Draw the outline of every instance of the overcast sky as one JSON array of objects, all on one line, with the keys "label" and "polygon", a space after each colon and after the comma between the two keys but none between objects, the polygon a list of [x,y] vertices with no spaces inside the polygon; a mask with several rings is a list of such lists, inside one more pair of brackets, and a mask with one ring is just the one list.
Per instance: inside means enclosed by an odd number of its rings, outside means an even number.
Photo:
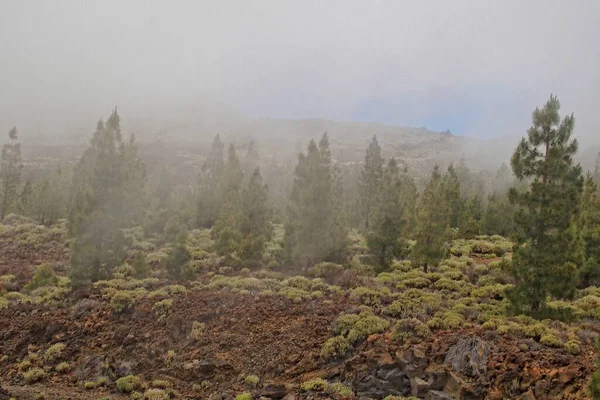
[{"label": "overcast sky", "polygon": [[450,129],[453,133],[485,137],[524,132],[530,123],[531,110],[546,101],[552,91],[560,97],[564,112],[575,112],[578,135],[592,137],[598,131],[600,97],[600,1],[537,1],[531,0],[505,1],[372,1],[287,0],[261,1],[132,1],[120,0],[84,1],[0,0],[0,102],[4,119],[20,119],[41,109],[68,108],[106,115],[114,104],[126,107],[204,101],[225,103],[252,116],[304,118],[313,117],[382,122],[441,130]]}]

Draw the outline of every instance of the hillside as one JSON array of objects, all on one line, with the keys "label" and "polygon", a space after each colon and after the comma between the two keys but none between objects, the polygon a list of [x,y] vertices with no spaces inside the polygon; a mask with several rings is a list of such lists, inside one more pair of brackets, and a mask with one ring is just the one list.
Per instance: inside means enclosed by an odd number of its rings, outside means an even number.
[{"label": "hillside", "polygon": [[[136,279],[131,264],[124,264],[110,279],[71,291],[67,277],[69,248],[64,222],[50,228],[11,216],[0,227],[0,318],[7,323],[0,325],[0,385],[9,396],[21,399],[45,398],[98,399],[140,398],[128,392],[147,392],[147,399],[187,398],[192,399],[232,399],[242,393],[266,399],[380,399],[389,395],[436,399],[585,399],[595,356],[593,342],[598,325],[598,290],[581,291],[567,307],[579,317],[572,323],[504,316],[506,277],[498,267],[500,257],[511,245],[500,237],[481,237],[476,240],[455,240],[449,257],[428,274],[410,267],[410,262],[398,261],[390,272],[376,275],[355,261],[348,266],[322,263],[298,275],[277,269],[233,270],[214,253],[214,244],[207,231],[192,231],[187,244],[193,255],[194,280],[182,284],[166,279],[163,263],[172,249],[136,230],[129,230],[130,252],[142,250],[152,268],[148,279]],[[352,235],[353,259],[358,260],[367,251],[362,236]],[[44,263],[50,263],[58,274],[57,280],[39,272]],[[278,238],[269,247],[276,247]]]}]

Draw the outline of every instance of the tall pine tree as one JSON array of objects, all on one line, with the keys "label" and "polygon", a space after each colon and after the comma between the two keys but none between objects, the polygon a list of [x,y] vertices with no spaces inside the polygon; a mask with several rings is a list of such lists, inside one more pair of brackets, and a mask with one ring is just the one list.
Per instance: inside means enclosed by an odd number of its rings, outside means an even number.
[{"label": "tall pine tree", "polygon": [[508,269],[514,280],[515,286],[509,293],[509,298],[516,312],[525,312],[535,315],[543,313],[548,296],[559,298],[570,297],[574,292],[578,280],[577,271],[578,261],[574,230],[569,228],[577,214],[583,183],[580,165],[573,165],[572,157],[576,153],[578,145],[576,140],[571,140],[574,123],[574,116],[566,116],[561,122],[559,112],[560,104],[556,96],[552,96],[542,109],[537,108],[533,113],[533,125],[528,131],[528,137],[522,139],[512,156],[511,163],[515,176],[520,180],[531,180],[526,189],[520,191],[512,187],[509,193],[510,201],[519,207],[515,219],[517,229],[515,247],[512,262],[508,264]]},{"label": "tall pine tree", "polygon": [[21,158],[21,146],[18,141],[18,133],[15,126],[9,132],[10,143],[5,144],[3,147],[0,168],[0,181],[1,185],[0,196],[0,220],[14,209],[16,204],[18,189],[20,182],[20,175],[22,167]]},{"label": "tall pine tree", "polygon": [[241,187],[243,175],[241,164],[234,145],[231,143],[228,151],[228,159],[225,165],[219,187],[219,192],[222,195],[219,216],[212,231],[212,234],[215,240],[217,251],[220,255],[229,256],[233,255],[239,248],[241,240],[241,234],[239,229],[240,213],[240,203]]},{"label": "tall pine tree", "polygon": [[200,227],[207,228],[212,227],[219,216],[223,194],[220,190],[220,185],[224,168],[224,145],[219,136],[220,135],[216,135],[213,141],[210,152],[203,166],[198,179],[198,187],[196,195],[196,225]]},{"label": "tall pine tree", "polygon": [[383,167],[384,161],[381,155],[381,148],[377,141],[377,137],[373,136],[372,140],[366,151],[364,165],[359,178],[359,201],[362,218],[364,222],[364,229],[368,230],[371,215],[377,204],[378,198],[382,183],[383,175]]},{"label": "tall pine tree", "polygon": [[120,126],[120,118],[115,109],[106,122],[100,121],[90,143],[90,147],[85,151],[79,161],[72,180],[69,207],[69,230],[75,237],[71,254],[71,276],[74,282],[94,281],[109,276],[113,268],[120,264],[124,257],[124,240],[121,229],[133,221],[134,210],[138,205],[139,188],[144,185],[144,165],[140,160],[132,138],[128,144],[123,143]]},{"label": "tall pine tree", "polygon": [[412,258],[427,271],[429,265],[436,265],[443,259],[447,252],[445,235],[448,218],[447,207],[447,197],[442,176],[439,171],[439,167],[437,164],[433,170],[429,181],[421,197],[418,209],[417,225],[415,237],[416,242],[412,249]]},{"label": "tall pine tree", "polygon": [[288,207],[284,241],[287,252],[291,259],[298,264],[306,266],[326,260],[339,260],[344,257],[346,244],[346,231],[339,214],[340,209],[336,203],[336,197],[341,197],[332,165],[327,134],[325,133],[317,146],[314,140],[310,141],[306,154],[300,153],[295,171],[295,175]]},{"label": "tall pine tree", "polygon": [[367,235],[367,242],[371,256],[372,256],[379,270],[384,270],[388,268],[393,259],[401,255],[404,249],[404,244],[402,238],[404,234],[406,226],[405,214],[402,202],[402,190],[399,170],[396,161],[392,157],[389,161],[384,171],[381,189],[377,204],[374,209],[369,231]]},{"label": "tall pine tree", "polygon": [[581,200],[581,211],[574,228],[582,241],[584,261],[580,268],[581,287],[600,286],[600,199],[598,198],[597,187],[592,174],[588,173],[585,182]]},{"label": "tall pine tree", "polygon": [[246,264],[257,265],[261,262],[265,244],[272,238],[273,227],[271,223],[272,215],[272,209],[269,204],[268,199],[268,187],[263,182],[258,166],[254,171],[242,193],[240,220],[239,224],[241,236],[240,257]]}]

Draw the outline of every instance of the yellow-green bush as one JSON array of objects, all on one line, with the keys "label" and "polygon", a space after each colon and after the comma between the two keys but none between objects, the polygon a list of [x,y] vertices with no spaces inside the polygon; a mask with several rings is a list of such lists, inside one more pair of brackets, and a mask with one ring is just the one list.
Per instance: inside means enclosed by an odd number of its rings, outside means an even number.
[{"label": "yellow-green bush", "polygon": [[44,356],[44,360],[47,362],[53,362],[60,358],[62,354],[66,347],[67,346],[63,343],[56,343],[48,348],[45,353]]},{"label": "yellow-green bush", "polygon": [[419,342],[430,335],[430,330],[428,325],[419,320],[414,318],[408,319],[402,319],[397,322],[394,327],[392,331],[392,339],[393,339],[401,343],[405,343],[409,340],[412,342]]},{"label": "yellow-green bush", "polygon": [[171,381],[167,380],[163,380],[157,379],[158,380],[153,380],[150,385],[153,388],[167,389],[173,387],[173,383]]},{"label": "yellow-green bush", "polygon": [[321,358],[325,360],[333,358],[342,357],[346,355],[350,349],[351,345],[347,338],[343,336],[339,335],[328,339],[325,343],[320,353]]},{"label": "yellow-green bush", "polygon": [[329,383],[325,380],[321,378],[316,378],[304,382],[300,385],[300,389],[305,392],[312,391],[323,391],[327,388],[328,384]]},{"label": "yellow-green bush", "polygon": [[71,365],[67,362],[61,362],[54,367],[54,370],[58,373],[62,373],[69,372],[71,369]]},{"label": "yellow-green bush", "polygon": [[26,383],[32,383],[37,382],[45,378],[46,377],[46,373],[43,369],[39,368],[35,367],[37,368],[32,368],[28,370],[28,371],[24,373],[24,376]]},{"label": "yellow-green bush", "polygon": [[156,388],[152,388],[147,390],[144,392],[144,400],[169,400],[170,398],[168,392],[162,389]]},{"label": "yellow-green bush", "polygon": [[245,384],[246,384],[253,387],[257,386],[260,381],[260,378],[256,375],[247,375],[244,380]]},{"label": "yellow-green bush", "polygon": [[116,383],[116,387],[119,392],[126,393],[130,393],[136,390],[144,390],[144,384],[142,379],[137,376],[133,375],[128,375],[117,379]]},{"label": "yellow-green bush", "polygon": [[351,297],[366,305],[371,306],[377,305],[381,304],[382,297],[390,294],[389,288],[382,288],[379,290],[367,287],[362,286],[351,290]]},{"label": "yellow-green bush", "polygon": [[204,333],[205,328],[205,324],[198,321],[193,321],[192,326],[192,328],[190,332],[190,338],[196,340],[200,340],[202,337]]},{"label": "yellow-green bush", "polygon": [[354,396],[354,394],[352,390],[347,386],[339,382],[334,382],[336,383],[331,383],[326,386],[325,391],[327,393],[331,395],[335,395],[340,396],[343,398],[350,398]]}]

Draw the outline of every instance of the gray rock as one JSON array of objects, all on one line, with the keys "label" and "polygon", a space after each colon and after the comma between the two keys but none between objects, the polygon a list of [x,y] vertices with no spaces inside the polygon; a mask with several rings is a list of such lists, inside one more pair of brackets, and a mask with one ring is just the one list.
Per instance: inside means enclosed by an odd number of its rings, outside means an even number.
[{"label": "gray rock", "polygon": [[442,391],[432,390],[430,390],[425,397],[425,400],[456,400],[455,398],[446,393]]},{"label": "gray rock", "polygon": [[453,370],[462,374],[469,376],[482,376],[486,374],[489,349],[487,343],[476,337],[471,338],[463,339],[449,349],[444,360],[444,364],[450,364]]}]

